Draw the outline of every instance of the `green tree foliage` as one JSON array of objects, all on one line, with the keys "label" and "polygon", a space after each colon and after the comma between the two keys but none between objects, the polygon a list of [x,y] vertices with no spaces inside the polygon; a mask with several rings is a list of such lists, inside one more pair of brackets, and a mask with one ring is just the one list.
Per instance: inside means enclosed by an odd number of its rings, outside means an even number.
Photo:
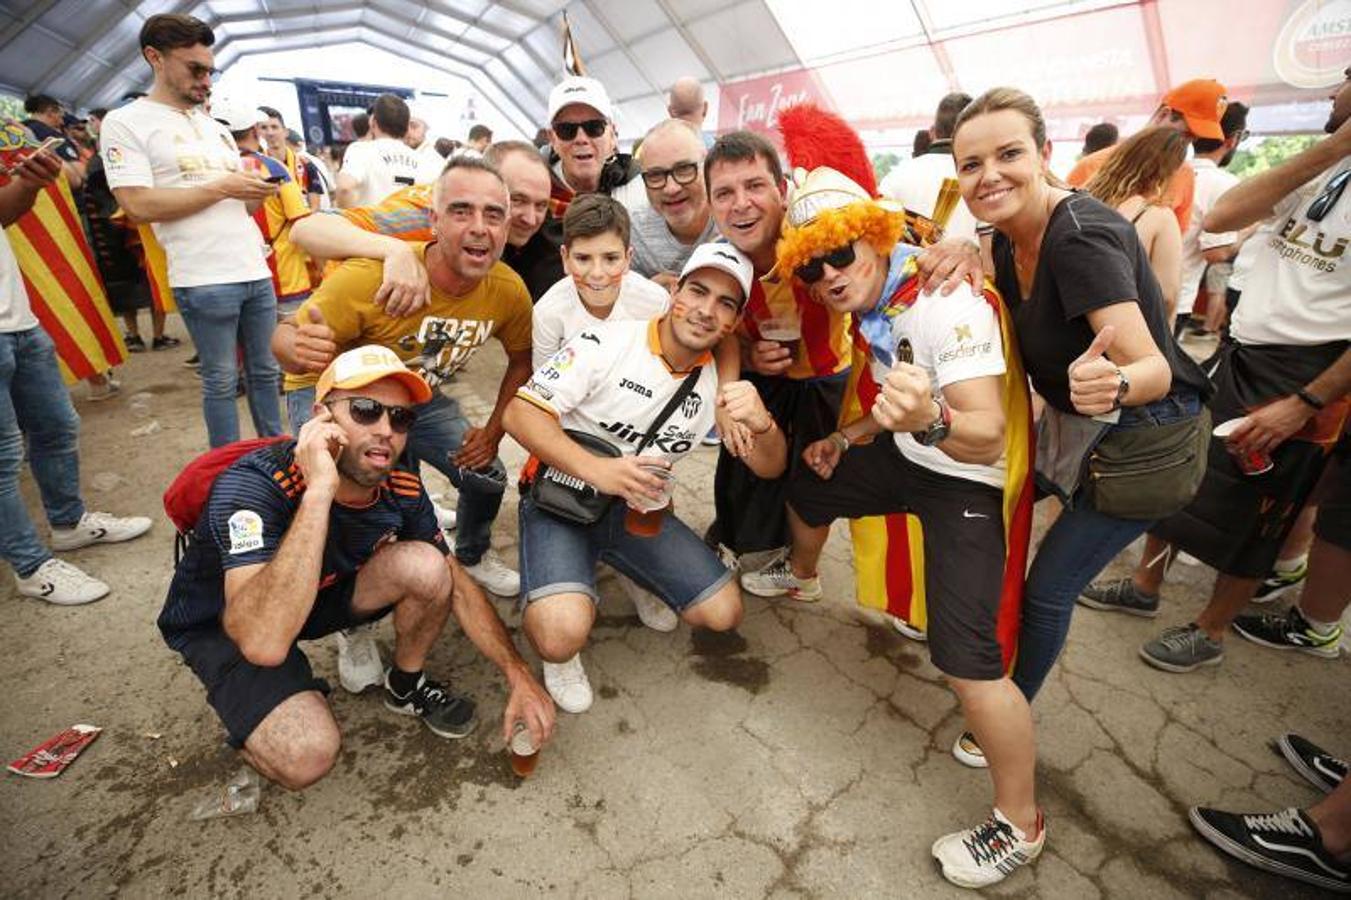
[{"label": "green tree foliage", "polygon": [[883,180],[893,167],[900,161],[900,157],[894,153],[888,152],[875,154],[871,157],[871,162],[875,172],[875,177],[879,183]]},{"label": "green tree foliage", "polygon": [[1310,147],[1320,139],[1321,135],[1282,135],[1263,138],[1253,142],[1252,146],[1239,149],[1227,169],[1241,179],[1245,179],[1275,166],[1294,155]]}]

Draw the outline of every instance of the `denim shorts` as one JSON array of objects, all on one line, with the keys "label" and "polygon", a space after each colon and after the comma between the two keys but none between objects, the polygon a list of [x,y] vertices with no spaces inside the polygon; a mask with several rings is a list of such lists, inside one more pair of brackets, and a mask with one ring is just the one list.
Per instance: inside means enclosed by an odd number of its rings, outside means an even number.
[{"label": "denim shorts", "polygon": [[625,529],[626,504],[616,499],[606,516],[590,527],[573,524],[541,511],[527,495],[519,503],[520,569],[525,604],[562,593],[583,593],[598,601],[595,585],[597,564],[603,561],[664,601],[674,612],[681,613],[711,596],[734,576],[716,554],[687,526],[672,514],[664,515],[659,533],[649,538],[632,535]]}]

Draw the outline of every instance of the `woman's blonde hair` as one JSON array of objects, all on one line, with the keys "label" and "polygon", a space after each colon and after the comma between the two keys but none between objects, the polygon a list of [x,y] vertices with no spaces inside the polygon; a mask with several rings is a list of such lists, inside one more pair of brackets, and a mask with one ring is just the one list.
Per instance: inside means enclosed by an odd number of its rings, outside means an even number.
[{"label": "woman's blonde hair", "polygon": [[1116,207],[1129,198],[1137,195],[1149,202],[1155,202],[1163,193],[1169,181],[1185,161],[1188,144],[1188,136],[1170,127],[1162,126],[1147,129],[1138,133],[1117,146],[1098,171],[1085,186],[1085,190],[1109,206]]},{"label": "woman's blonde hair", "polygon": [[[985,92],[965,107],[958,116],[953,131],[954,141],[964,124],[980,116],[1008,110],[1018,113],[1027,120],[1038,155],[1043,153],[1047,145],[1047,132],[1045,120],[1039,107],[1031,96],[1020,90],[1010,87],[996,87]],[[1058,177],[1043,165],[1043,171],[1048,183],[1059,188],[1069,187]]]}]

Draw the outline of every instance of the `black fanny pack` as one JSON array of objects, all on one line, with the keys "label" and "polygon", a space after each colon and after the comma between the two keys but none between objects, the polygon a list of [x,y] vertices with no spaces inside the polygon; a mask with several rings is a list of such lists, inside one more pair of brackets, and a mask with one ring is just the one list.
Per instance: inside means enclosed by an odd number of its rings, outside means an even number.
[{"label": "black fanny pack", "polygon": [[1106,515],[1127,519],[1156,520],[1167,518],[1187,506],[1198,490],[1205,473],[1210,439],[1211,412],[1203,407],[1197,416],[1173,423],[1110,430],[1088,455],[1084,483],[1085,491],[1095,510]]},{"label": "black fanny pack", "polygon": [[[585,480],[540,461],[534,476],[529,485],[528,494],[536,507],[558,518],[580,525],[592,525],[605,516],[615,498],[602,492]],[[674,411],[693,390],[698,380],[702,367],[696,367],[686,377],[670,400],[649,426],[634,454],[640,454],[655,438],[657,432]],[[571,429],[564,429],[564,434],[595,456],[616,458],[622,456],[622,451],[605,440],[591,434]]]}]

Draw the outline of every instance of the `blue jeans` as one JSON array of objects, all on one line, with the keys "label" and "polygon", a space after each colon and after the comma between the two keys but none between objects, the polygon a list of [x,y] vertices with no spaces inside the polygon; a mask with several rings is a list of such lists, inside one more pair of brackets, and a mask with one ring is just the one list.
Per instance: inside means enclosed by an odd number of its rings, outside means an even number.
[{"label": "blue jeans", "polygon": [[62,379],[52,340],[40,326],[22,331],[0,334],[0,557],[10,563],[21,578],[30,575],[52,556],[48,548],[40,541],[17,487],[27,437],[30,469],[38,486],[49,525],[56,527],[78,524],[85,511],[79,492],[78,438],[80,421]]},{"label": "blue jeans", "polygon": [[174,288],[175,298],[199,356],[203,395],[203,409],[211,448],[239,440],[240,432],[235,398],[237,385],[236,348],[242,346],[247,400],[254,428],[259,437],[283,434],[278,393],[280,369],[270,350],[270,339],[277,322],[276,301],[270,278],[249,282]]},{"label": "blue jeans", "polygon": [[[1035,697],[1063,648],[1078,595],[1091,580],[1120,552],[1155,523],[1148,521],[1116,518],[1099,513],[1083,502],[1081,492],[1072,507],[1065,509],[1043,538],[1029,571],[1025,589],[1017,657],[1013,680],[1030,702]],[[1171,395],[1146,406],[1125,408],[1117,428],[1128,428],[1179,421],[1199,414],[1201,403],[1195,394]]]},{"label": "blue jeans", "polygon": [[[468,470],[455,465],[453,457],[461,447],[466,433],[472,426],[462,414],[456,400],[437,392],[430,401],[417,407],[418,416],[405,451],[405,461],[415,470],[420,460],[425,460],[449,479],[458,491],[455,556],[464,566],[476,565],[490,546],[491,530],[503,500],[507,483],[506,470],[500,459],[495,459],[486,469]],[[315,395],[314,388],[310,386],[286,393],[286,404],[293,431],[298,434],[301,427],[309,418]]]}]

